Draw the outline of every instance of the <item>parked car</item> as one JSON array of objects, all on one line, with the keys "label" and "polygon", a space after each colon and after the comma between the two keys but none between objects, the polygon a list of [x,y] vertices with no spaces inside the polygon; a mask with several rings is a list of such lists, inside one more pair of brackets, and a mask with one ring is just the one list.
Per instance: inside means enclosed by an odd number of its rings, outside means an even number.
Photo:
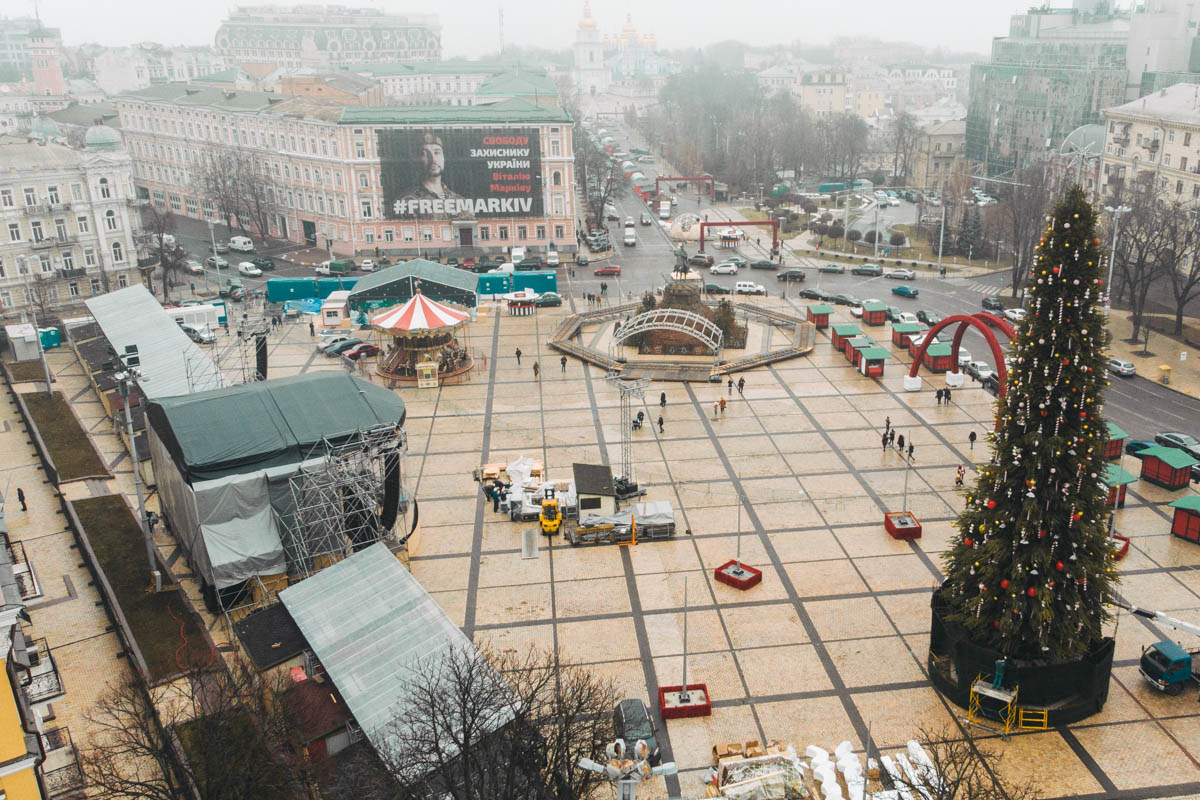
[{"label": "parked car", "polygon": [[180,301],[179,306],[182,307],[189,307],[198,306],[204,304],[200,300],[192,298],[188,298]]},{"label": "parked car", "polygon": [[930,326],[931,327],[941,321],[941,317],[935,312],[922,309],[916,313],[917,320]]},{"label": "parked car", "polygon": [[765,259],[761,259],[750,262],[749,267],[753,269],[777,270],[779,266],[778,262]]},{"label": "parked car", "polygon": [[1154,441],[1130,439],[1126,441],[1125,448],[1125,453],[1139,459],[1143,458],[1142,451],[1157,445]]},{"label": "parked car", "polygon": [[861,318],[863,314],[863,309],[860,303],[859,305],[855,305],[850,308],[850,312],[853,317],[857,318]]},{"label": "parked car", "polygon": [[876,264],[863,264],[851,268],[851,274],[875,277],[879,276],[883,274],[882,267]]},{"label": "parked car", "polygon": [[885,313],[886,319],[891,322],[897,322],[903,312],[897,306],[886,306]]},{"label": "parked car", "polygon": [[801,282],[805,280],[806,276],[805,271],[798,269],[789,269],[777,273],[777,280],[781,282]]},{"label": "parked car", "polygon": [[232,278],[227,280],[225,286],[219,289],[219,296],[222,297],[232,296],[234,292],[239,290],[244,292],[244,284],[238,279]]},{"label": "parked car", "polygon": [[200,344],[211,344],[215,342],[215,336],[207,327],[188,324],[181,324],[180,327],[187,336],[194,342]]},{"label": "parked car", "polygon": [[548,266],[555,267],[560,266],[560,257],[558,251],[548,251],[546,259],[546,265]]},{"label": "parked car", "polygon": [[714,264],[714,259],[712,255],[701,253],[696,253],[688,258],[687,264],[695,266],[710,267]]},{"label": "parked car", "polygon": [[188,259],[185,264],[187,271],[196,274],[200,274],[204,272],[204,265],[200,262],[193,259]]},{"label": "parked car", "polygon": [[611,221],[616,221],[620,219],[619,215],[615,209],[608,209],[606,212],[606,220]]},{"label": "parked car", "polygon": [[968,363],[972,361],[972,357],[970,351],[960,346],[958,352],[958,358],[957,362],[960,369],[964,367]]},{"label": "parked car", "polygon": [[539,295],[534,304],[539,307],[556,307],[562,305],[562,297],[558,294],[554,292],[546,292]]},{"label": "parked car", "polygon": [[254,277],[259,277],[262,275],[262,271],[251,262],[246,261],[238,264],[238,273],[244,275]]},{"label": "parked car", "polygon": [[845,271],[844,265],[828,263],[819,267],[818,271],[822,273],[843,274]]},{"label": "parked car", "polygon": [[993,373],[987,375],[980,379],[981,387],[986,391],[995,396],[998,396],[1000,384],[998,375]]},{"label": "parked car", "polygon": [[852,295],[846,294],[834,294],[829,297],[829,300],[838,305],[853,306],[861,306],[861,301]]},{"label": "parked car", "polygon": [[342,352],[341,355],[356,361],[362,358],[378,355],[381,349],[376,345],[368,342],[363,342]]},{"label": "parked car", "polygon": [[653,224],[653,219],[649,213],[643,212],[640,216],[640,224],[644,226],[649,226]]},{"label": "parked car", "polygon": [[204,263],[209,267],[218,268],[226,268],[230,265],[226,260],[218,256],[212,255],[206,258]]},{"label": "parked car", "polygon": [[240,285],[238,285],[228,289],[226,297],[231,301],[240,302],[245,301],[247,293],[244,287]]},{"label": "parked car", "polygon": [[1200,442],[1194,437],[1185,433],[1178,432],[1159,433],[1153,438],[1157,444],[1182,450],[1186,452],[1194,458],[1200,459]]},{"label": "parked car", "polygon": [[649,751],[648,759],[652,766],[661,764],[661,751],[655,735],[656,726],[645,703],[639,699],[626,699],[619,702],[613,713],[614,735],[623,741],[625,754],[633,754],[635,745],[639,740],[645,743]]},{"label": "parked car", "polygon": [[315,346],[316,352],[323,352],[328,348],[350,339],[350,335],[339,331],[325,331],[320,334],[318,341]]},{"label": "parked car", "polygon": [[361,339],[350,337],[334,344],[327,346],[323,352],[328,357],[338,356],[356,346],[363,343]]},{"label": "parked car", "polygon": [[1107,363],[1107,368],[1110,373],[1128,377],[1136,374],[1136,368],[1133,362],[1123,359],[1110,359]]},{"label": "parked car", "polygon": [[[364,272],[373,272],[376,267],[376,262],[370,258],[363,258],[358,267]],[[455,259],[455,264],[457,263],[457,259]],[[449,260],[447,262],[449,265]]]},{"label": "parked car", "polygon": [[709,294],[720,295],[727,295],[731,293],[731,290],[727,287],[713,283],[709,283],[705,285],[705,292]]},{"label": "parked car", "polygon": [[982,361],[968,361],[966,364],[961,366],[963,372],[977,380],[981,380],[988,375],[994,374],[990,365]]},{"label": "parked car", "polygon": [[273,259],[269,257],[257,257],[249,260],[249,261],[261,270],[267,271],[274,270],[276,265]]},{"label": "parked car", "polygon": [[798,293],[798,297],[820,301],[826,301],[830,300],[830,295],[827,293],[815,288],[803,288]]},{"label": "parked car", "polygon": [[888,278],[906,280],[915,280],[917,276],[915,271],[907,268],[894,268],[885,270],[884,269],[883,276]]},{"label": "parked car", "polygon": [[621,267],[617,265],[607,265],[605,266],[594,268],[593,275],[596,276],[621,276]]},{"label": "parked car", "polygon": [[739,256],[733,256],[723,259],[722,263],[730,263],[735,264],[739,268],[745,267],[749,264],[746,259]]},{"label": "parked car", "polygon": [[229,243],[225,241],[217,241],[214,245],[213,250],[218,254],[224,254],[229,252]]},{"label": "parked car", "polygon": [[228,242],[228,249],[234,251],[244,253],[254,252],[254,247],[253,243],[249,237],[241,236],[231,236]]},{"label": "parked car", "polygon": [[907,284],[902,284],[894,287],[890,290],[894,294],[914,298],[919,295],[919,290]]},{"label": "parked car", "polygon": [[723,262],[720,264],[714,265],[709,270],[711,274],[725,274],[736,275],[738,271],[737,266],[731,263]]},{"label": "parked car", "polygon": [[1004,317],[1013,322],[1020,322],[1024,320],[1026,316],[1026,311],[1022,308],[1011,308],[1006,310],[1002,313]]},{"label": "parked car", "polygon": [[577,253],[575,260],[575,263],[580,266],[584,266],[589,265],[590,261],[588,254],[582,251]]},{"label": "parked car", "polygon": [[915,324],[919,322],[917,315],[910,312],[902,312],[899,317],[898,322]]},{"label": "parked car", "polygon": [[992,296],[986,296],[981,300],[981,305],[984,310],[991,311],[998,311],[1003,312],[1005,308],[1001,301],[997,298]]},{"label": "parked car", "polygon": [[749,281],[737,281],[734,288],[734,294],[759,295],[764,295],[767,293],[765,289],[761,284],[757,284]]}]

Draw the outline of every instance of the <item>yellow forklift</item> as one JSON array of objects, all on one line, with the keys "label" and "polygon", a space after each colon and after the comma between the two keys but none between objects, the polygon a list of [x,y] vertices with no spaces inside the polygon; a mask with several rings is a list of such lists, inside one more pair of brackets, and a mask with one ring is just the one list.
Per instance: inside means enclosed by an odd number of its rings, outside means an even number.
[{"label": "yellow forklift", "polygon": [[542,501],[539,518],[543,535],[550,536],[558,533],[562,523],[563,516],[559,501],[553,488],[546,488],[544,497]]}]

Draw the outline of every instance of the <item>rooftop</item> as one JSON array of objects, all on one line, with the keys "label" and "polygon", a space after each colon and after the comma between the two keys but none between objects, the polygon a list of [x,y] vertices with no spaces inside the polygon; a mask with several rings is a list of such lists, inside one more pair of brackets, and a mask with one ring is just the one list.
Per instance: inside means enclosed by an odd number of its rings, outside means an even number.
[{"label": "rooftop", "polygon": [[45,113],[41,115],[51,119],[58,123],[81,126],[89,126],[99,122],[106,125],[119,125],[118,113],[115,105],[111,103],[82,104],[73,102],[66,107],[55,111]]},{"label": "rooftop", "polygon": [[542,96],[557,96],[558,90],[555,82],[544,74],[513,71],[496,75],[484,82],[477,90],[478,95],[513,95]]},{"label": "rooftop", "polygon": [[1134,118],[1157,122],[1165,120],[1182,123],[1200,124],[1200,84],[1192,83],[1180,83],[1134,101],[1106,109],[1102,112],[1106,118]]},{"label": "rooftop", "polygon": [[479,106],[422,106],[372,107],[354,106],[345,108],[341,114],[340,125],[355,125],[411,124],[416,125],[441,124],[465,124],[524,123],[528,124],[549,123],[571,124],[571,117],[565,109],[558,107],[544,107],[517,97],[492,104]]},{"label": "rooftop", "polygon": [[21,172],[36,168],[49,169],[62,169],[77,168],[80,163],[80,154],[69,147],[52,143],[41,145],[21,136],[0,135],[0,173],[7,171]]},{"label": "rooftop", "polygon": [[279,94],[255,91],[222,89],[182,83],[168,83],[126,92],[118,95],[117,99],[137,99],[151,101],[169,102],[177,105],[205,107],[233,111],[256,111],[268,108],[288,98]]}]

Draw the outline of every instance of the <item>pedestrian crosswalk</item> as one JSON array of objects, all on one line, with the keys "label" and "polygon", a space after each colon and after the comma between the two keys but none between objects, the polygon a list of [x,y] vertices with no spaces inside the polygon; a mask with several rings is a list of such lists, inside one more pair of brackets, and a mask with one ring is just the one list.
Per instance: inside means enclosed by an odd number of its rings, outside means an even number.
[{"label": "pedestrian crosswalk", "polygon": [[988,295],[998,295],[1003,291],[1004,287],[976,282],[974,282],[967,285],[968,288],[981,294]]}]

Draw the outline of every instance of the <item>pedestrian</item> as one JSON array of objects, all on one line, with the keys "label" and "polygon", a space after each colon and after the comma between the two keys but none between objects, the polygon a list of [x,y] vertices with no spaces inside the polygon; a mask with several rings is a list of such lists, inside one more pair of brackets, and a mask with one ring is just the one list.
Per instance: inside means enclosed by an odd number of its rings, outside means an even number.
[{"label": "pedestrian", "polygon": [[885,453],[888,448],[889,437],[887,433],[884,433],[881,438],[882,440],[882,449]]},{"label": "pedestrian", "polygon": [[714,402],[713,407],[714,415],[714,419],[717,419],[719,415],[719,403]]},{"label": "pedestrian", "polygon": [[740,377],[737,384],[737,387],[740,395],[744,394],[745,379],[744,377]]},{"label": "pedestrian", "polygon": [[666,403],[666,396],[664,391],[660,395],[660,407],[665,409]]},{"label": "pedestrian", "polygon": [[17,492],[17,498],[21,506],[21,511],[27,511],[26,498],[22,488],[18,487]]},{"label": "pedestrian", "polygon": [[965,471],[965,466],[960,464],[957,468],[956,472],[955,485],[957,487],[961,487],[964,485]]},{"label": "pedestrian", "polygon": [[951,388],[946,388],[943,395],[945,404],[949,405],[951,398]]},{"label": "pedestrian", "polygon": [[490,484],[485,481],[482,484],[482,488],[485,498],[487,502],[492,502],[494,493],[494,487]]},{"label": "pedestrian", "polygon": [[896,433],[897,433],[895,429],[891,429],[889,433],[889,446],[894,445],[896,438]]},{"label": "pedestrian", "polygon": [[565,355],[560,358],[561,372],[565,374],[567,363],[567,359]]},{"label": "pedestrian", "polygon": [[723,397],[719,399],[720,414],[724,415],[726,408],[726,401]]},{"label": "pedestrian", "polygon": [[911,461],[913,460],[914,446],[911,442],[908,445],[907,452],[908,460]]},{"label": "pedestrian", "polygon": [[977,435],[975,431],[971,431],[968,437],[969,442],[970,446],[969,450],[973,450],[973,448],[977,438]]},{"label": "pedestrian", "polygon": [[535,380],[538,380],[540,375],[540,369],[539,364],[536,360],[533,364],[533,375]]},{"label": "pedestrian", "polygon": [[315,327],[314,322],[310,320],[309,325],[310,337],[315,336]]},{"label": "pedestrian", "polygon": [[905,446],[905,439],[903,435],[898,436],[898,450],[903,453]]},{"label": "pedestrian", "polygon": [[522,352],[518,346],[515,351],[515,356],[519,366],[520,366],[521,360]]},{"label": "pedestrian", "polygon": [[937,389],[935,394],[936,396],[936,402],[940,407],[941,403],[943,394],[941,389]]},{"label": "pedestrian", "polygon": [[890,420],[890,416],[885,416],[885,434],[891,431],[891,427]]},{"label": "pedestrian", "polygon": [[660,415],[657,420],[658,425],[660,433],[664,433],[664,418]]},{"label": "pedestrian", "polygon": [[732,394],[734,383],[731,377],[728,380],[728,393],[730,397]]},{"label": "pedestrian", "polygon": [[502,495],[502,484],[497,480],[493,486],[492,497],[493,509],[494,513],[498,513],[500,509],[499,507]]}]

